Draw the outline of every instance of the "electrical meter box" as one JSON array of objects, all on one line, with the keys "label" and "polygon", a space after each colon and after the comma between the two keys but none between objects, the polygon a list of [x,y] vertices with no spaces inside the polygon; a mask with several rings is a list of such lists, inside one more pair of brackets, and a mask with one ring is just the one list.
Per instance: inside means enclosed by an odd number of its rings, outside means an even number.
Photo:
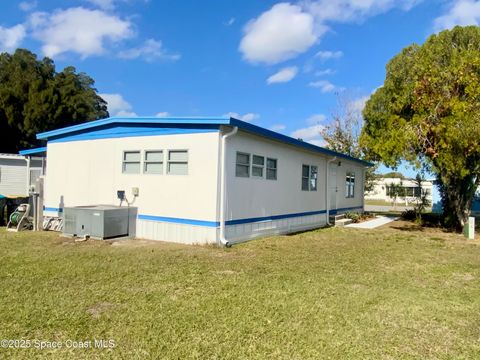
[{"label": "electrical meter box", "polygon": [[83,237],[89,237],[102,240],[112,238],[129,236],[130,232],[129,226],[131,217],[136,216],[136,208],[128,207],[123,207],[107,205],[98,205],[94,206],[90,206],[68,207],[64,208],[64,227],[63,234],[68,236]]}]

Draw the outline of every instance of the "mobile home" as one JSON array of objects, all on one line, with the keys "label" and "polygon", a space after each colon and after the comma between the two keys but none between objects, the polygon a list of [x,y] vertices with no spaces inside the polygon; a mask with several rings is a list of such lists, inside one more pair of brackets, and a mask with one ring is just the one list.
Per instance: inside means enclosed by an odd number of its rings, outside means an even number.
[{"label": "mobile home", "polygon": [[137,208],[133,237],[193,244],[216,243],[226,245],[267,235],[293,232],[325,226],[331,215],[348,211],[363,212],[364,198],[364,172],[369,163],[232,118],[142,118],[108,118],[38,134],[39,139],[47,140],[47,153],[48,169],[45,183],[44,214],[48,216],[62,216],[64,207],[99,205],[120,205],[117,192],[124,191],[129,204]]}]

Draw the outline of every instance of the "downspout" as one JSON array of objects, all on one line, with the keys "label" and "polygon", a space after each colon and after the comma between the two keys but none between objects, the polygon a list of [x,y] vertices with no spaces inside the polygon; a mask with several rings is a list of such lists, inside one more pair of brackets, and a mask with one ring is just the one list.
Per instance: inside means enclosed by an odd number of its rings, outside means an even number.
[{"label": "downspout", "polygon": [[337,160],[336,156],[326,162],[326,172],[325,170],[326,178],[326,182],[325,180],[326,188],[326,193],[325,191],[326,197],[325,201],[326,205],[326,223],[327,225],[331,225],[329,219],[330,211],[329,206],[330,208],[330,202],[329,183],[329,173],[330,163],[331,163]]},{"label": "downspout", "polygon": [[220,200],[220,240],[221,244],[229,248],[231,245],[225,237],[226,199],[226,145],[226,140],[237,133],[238,127],[235,126],[232,131],[229,132],[222,135],[221,150],[221,177]]}]

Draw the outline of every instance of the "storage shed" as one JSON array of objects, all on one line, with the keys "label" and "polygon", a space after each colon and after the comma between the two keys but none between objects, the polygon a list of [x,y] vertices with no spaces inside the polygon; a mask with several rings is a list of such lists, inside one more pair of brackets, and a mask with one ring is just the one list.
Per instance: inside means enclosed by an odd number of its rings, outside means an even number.
[{"label": "storage shed", "polygon": [[137,208],[136,225],[129,235],[141,238],[186,243],[214,243],[226,245],[266,235],[287,233],[326,226],[329,216],[348,211],[363,212],[364,196],[364,172],[369,163],[232,118],[217,117],[199,118],[159,118],[138,117],[134,118],[109,118],[38,134],[38,139],[47,140],[48,170],[45,183],[45,216],[62,216],[63,207],[103,205],[129,206],[118,199],[118,192],[124,191],[129,204]]},{"label": "storage shed", "polygon": [[24,197],[28,196],[30,187],[34,185],[37,178],[43,174],[44,164],[44,158],[38,155],[42,153],[42,149],[36,149],[35,157],[33,154],[0,154],[0,194],[9,197]]}]

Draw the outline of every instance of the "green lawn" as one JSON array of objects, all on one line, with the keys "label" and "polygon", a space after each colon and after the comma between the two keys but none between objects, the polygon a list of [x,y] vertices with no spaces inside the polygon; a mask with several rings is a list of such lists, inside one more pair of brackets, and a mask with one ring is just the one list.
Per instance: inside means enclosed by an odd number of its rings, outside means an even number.
[{"label": "green lawn", "polygon": [[[211,359],[480,359],[480,241],[468,242],[458,235],[431,230],[421,231],[405,223],[398,222],[389,227],[372,231],[353,229],[324,229],[291,236],[282,236],[253,241],[227,249],[134,241],[112,244],[108,242],[92,241],[76,243],[52,233],[7,233],[0,228],[0,339],[33,339],[62,342],[63,348],[56,350],[20,349],[0,349],[0,358],[43,358],[182,359],[186,358]],[[115,347],[111,349],[67,349],[66,340],[87,341],[93,339],[114,339]]]}]

